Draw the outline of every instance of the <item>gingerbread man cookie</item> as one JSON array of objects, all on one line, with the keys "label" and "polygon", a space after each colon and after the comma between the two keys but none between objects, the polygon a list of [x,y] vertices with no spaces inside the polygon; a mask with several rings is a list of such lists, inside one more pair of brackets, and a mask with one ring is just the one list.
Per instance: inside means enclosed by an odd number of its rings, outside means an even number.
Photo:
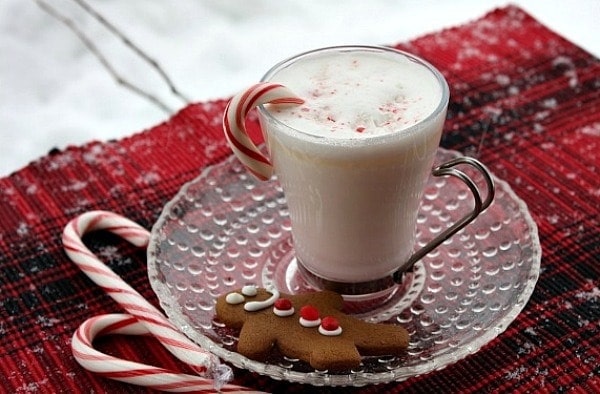
[{"label": "gingerbread man cookie", "polygon": [[342,313],[343,299],[339,294],[329,291],[293,295],[281,294],[276,289],[267,289],[245,286],[245,287],[221,296],[217,299],[216,310],[217,316],[226,326],[240,330],[237,352],[251,359],[266,360],[274,348],[278,348],[283,355],[305,361],[318,370],[343,371],[358,367],[361,361],[361,356],[401,355],[408,347],[408,333],[404,328],[394,325],[369,323]]}]

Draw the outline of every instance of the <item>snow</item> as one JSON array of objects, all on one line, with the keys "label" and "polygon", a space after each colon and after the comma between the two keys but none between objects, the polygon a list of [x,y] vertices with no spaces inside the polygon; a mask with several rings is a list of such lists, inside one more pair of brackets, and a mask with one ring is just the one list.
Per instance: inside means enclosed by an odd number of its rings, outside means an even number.
[{"label": "snow", "polygon": [[[506,2],[486,0],[405,0],[401,2],[389,0],[347,0],[343,2],[319,0],[288,1],[182,0],[175,2],[164,0],[144,1],[86,0],[159,63],[180,90],[194,102],[225,98],[259,79],[267,69],[279,61],[299,52],[324,46],[346,44],[393,44],[473,20]],[[169,114],[116,83],[114,79],[71,30],[44,11],[32,0],[3,0],[0,4],[0,170],[0,176],[8,175],[51,150],[98,140],[104,141],[131,135],[166,120]],[[76,23],[94,42],[107,59],[122,76],[156,96],[174,111],[183,107],[184,103],[171,94],[156,72],[128,49],[72,0],[43,0]],[[514,2],[552,29],[600,58],[600,35],[594,34],[600,15],[600,1],[582,0],[577,2],[524,0]]]}]

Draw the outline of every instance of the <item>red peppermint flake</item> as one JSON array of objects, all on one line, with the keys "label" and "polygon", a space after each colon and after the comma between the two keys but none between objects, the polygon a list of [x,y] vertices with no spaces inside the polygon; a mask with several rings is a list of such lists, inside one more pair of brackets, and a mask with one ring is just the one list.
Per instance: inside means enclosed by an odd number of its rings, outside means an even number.
[{"label": "red peppermint flake", "polygon": [[314,321],[318,319],[319,319],[319,312],[317,308],[311,305],[304,305],[300,310],[300,316],[304,319],[308,321]]},{"label": "red peppermint flake", "polygon": [[286,311],[284,310],[289,310],[292,308],[292,304],[290,300],[286,298],[281,298],[277,300],[276,300],[274,304],[274,306],[276,309]]},{"label": "red peppermint flake", "polygon": [[322,319],[321,324],[322,328],[327,331],[333,331],[339,328],[339,323],[337,319],[335,317],[331,316],[327,316]]},{"label": "red peppermint flake", "polygon": [[360,126],[356,128],[356,131],[360,133],[364,132],[365,128],[365,127]]}]

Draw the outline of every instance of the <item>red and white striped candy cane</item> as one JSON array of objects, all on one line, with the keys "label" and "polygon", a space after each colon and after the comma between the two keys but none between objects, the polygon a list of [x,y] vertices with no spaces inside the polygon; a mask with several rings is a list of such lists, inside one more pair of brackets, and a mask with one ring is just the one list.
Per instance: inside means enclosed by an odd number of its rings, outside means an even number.
[{"label": "red and white striped candy cane", "polygon": [[226,138],[234,153],[243,165],[260,180],[267,180],[272,176],[273,168],[270,159],[262,153],[250,138],[247,132],[245,124],[245,119],[250,110],[260,105],[267,104],[292,104],[299,105],[305,103],[302,99],[293,94],[288,88],[279,84],[266,82],[256,84],[246,90],[241,92],[234,96],[228,104],[224,113],[223,124],[224,131]]},{"label": "red and white striped candy cane", "polygon": [[[147,247],[150,236],[149,232],[134,222],[116,214],[104,211],[91,211],[77,217],[67,224],[63,232],[62,241],[67,254],[89,278],[102,288],[130,314],[112,314],[93,317],[82,324],[73,336],[72,349],[75,358],[85,368],[109,378],[165,391],[199,391],[212,392],[215,388],[228,392],[247,392],[252,390],[242,387],[225,383],[232,378],[231,368],[221,364],[217,357],[200,347],[180,332],[165,316],[96,257],[83,243],[81,238],[85,233],[97,230],[105,230],[118,235],[136,246]],[[117,333],[133,335],[142,335],[151,334],[176,357],[187,364],[198,374],[214,378],[187,375],[112,357],[99,352],[92,347],[95,336]]]},{"label": "red and white striped candy cane", "polygon": [[[121,359],[104,354],[93,348],[93,340],[99,336],[114,334],[131,335],[145,335],[150,333],[145,326],[133,316],[128,314],[106,314],[93,317],[85,321],[74,334],[71,345],[74,357],[84,368],[101,376],[131,384],[143,386],[162,391],[181,392],[200,392],[211,393],[215,391],[214,381],[197,376],[173,372],[166,369],[147,365],[140,363]],[[229,391],[228,387],[222,391]],[[235,391],[239,391],[236,387]]]}]

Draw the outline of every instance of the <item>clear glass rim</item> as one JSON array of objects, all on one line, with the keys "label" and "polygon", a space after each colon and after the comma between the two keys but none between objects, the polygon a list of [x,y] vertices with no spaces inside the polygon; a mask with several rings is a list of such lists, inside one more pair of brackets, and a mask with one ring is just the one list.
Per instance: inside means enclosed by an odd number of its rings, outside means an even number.
[{"label": "clear glass rim", "polygon": [[[408,52],[389,47],[381,46],[357,45],[344,45],[340,46],[333,46],[315,49],[295,55],[280,62],[275,65],[261,78],[261,82],[267,82],[282,69],[304,58],[322,54],[329,52],[367,52],[384,53],[390,55],[400,55],[426,68],[437,81],[441,90],[441,96],[437,107],[425,118],[416,124],[404,129],[402,133],[390,133],[374,136],[368,138],[369,144],[387,143],[390,140],[398,138],[399,135],[405,136],[414,134],[423,128],[423,126],[432,122],[438,117],[440,113],[446,110],[448,105],[450,96],[449,89],[447,82],[439,70],[425,60]],[[297,137],[301,136],[303,140],[318,143],[330,140],[325,137],[318,136],[292,127],[279,120],[270,113],[263,104],[258,107],[259,114],[269,121],[281,126],[279,129],[283,132],[293,137]],[[345,138],[336,138],[336,144],[351,145],[360,145],[364,144],[365,139]]]}]

